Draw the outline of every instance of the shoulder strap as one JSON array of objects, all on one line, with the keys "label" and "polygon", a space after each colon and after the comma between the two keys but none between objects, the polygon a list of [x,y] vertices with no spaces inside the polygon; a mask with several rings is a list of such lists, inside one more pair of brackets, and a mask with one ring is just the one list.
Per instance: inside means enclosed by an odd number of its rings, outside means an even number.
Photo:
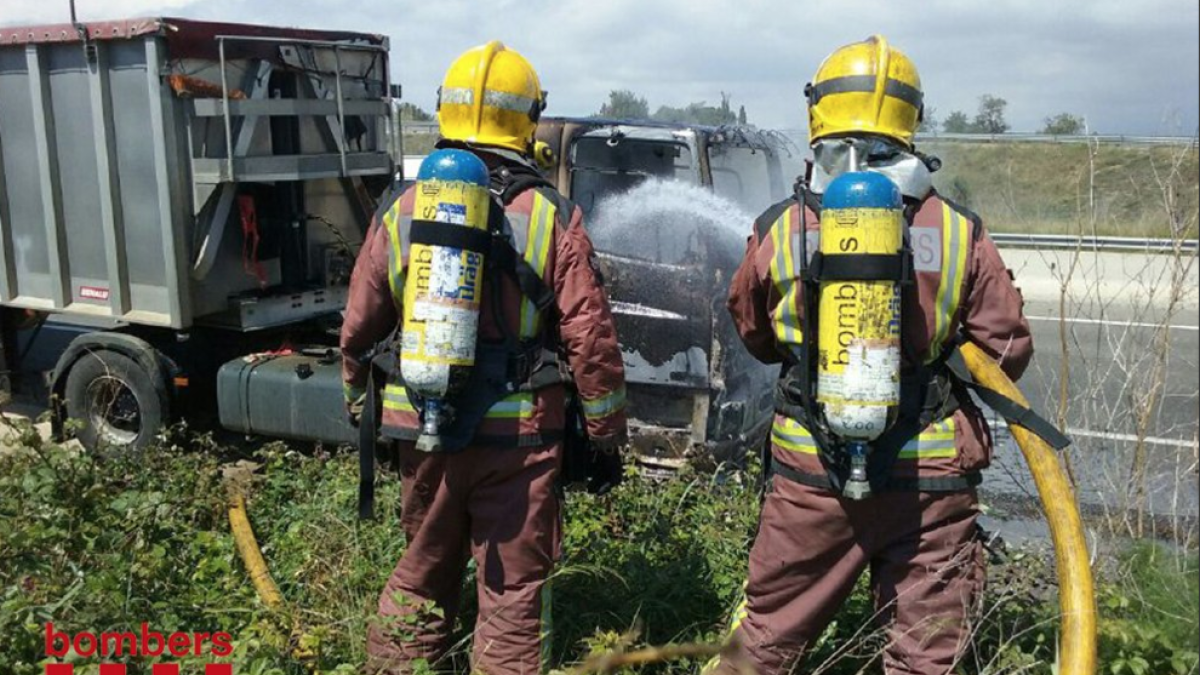
[{"label": "shoulder strap", "polygon": [[[555,296],[553,290],[527,261],[517,251],[507,237],[496,234],[492,239],[491,255],[496,264],[496,268],[512,278],[524,295],[542,312],[551,312],[555,304]],[[546,198],[552,199],[560,210],[564,207],[573,208],[551,185],[547,180],[542,177],[522,172],[518,173],[509,173],[511,179],[496,196],[494,206],[500,218],[506,218],[505,209],[521,194],[530,189],[535,189]]]},{"label": "shoulder strap", "polygon": [[405,192],[404,186],[398,186],[389,191],[385,197],[380,202],[373,215],[372,223],[379,225],[383,223],[386,215],[403,196]]},{"label": "shoulder strap", "polygon": [[499,167],[490,172],[491,186],[492,192],[498,196],[503,206],[507,207],[521,194],[527,190],[540,187],[553,187],[549,180],[531,168],[514,164]]},{"label": "shoulder strap", "polygon": [[798,203],[797,197],[793,196],[771,206],[756,219],[754,225],[754,232],[759,242],[763,241],[769,234],[771,228],[776,221],[792,206]]},{"label": "shoulder strap", "polygon": [[982,236],[983,230],[983,225],[982,218],[973,211],[939,193],[934,190],[931,194],[947,204],[950,208],[971,221],[972,225],[972,239],[977,240]]},{"label": "shoulder strap", "polygon": [[1063,450],[1071,444],[1070,439],[1052,424],[1031,409],[1018,403],[1012,399],[975,381],[956,345],[946,359],[946,366],[954,377],[965,386],[972,390],[983,402],[1008,421],[1023,427],[1040,437],[1056,450]]}]

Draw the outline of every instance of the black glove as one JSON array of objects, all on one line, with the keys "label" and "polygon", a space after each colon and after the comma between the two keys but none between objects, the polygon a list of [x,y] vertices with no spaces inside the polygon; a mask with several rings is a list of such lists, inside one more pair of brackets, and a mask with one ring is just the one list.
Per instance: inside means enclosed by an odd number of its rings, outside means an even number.
[{"label": "black glove", "polygon": [[589,442],[588,453],[587,480],[586,489],[590,494],[599,495],[605,495],[622,482],[624,471],[622,453],[626,440],[623,436],[619,438],[601,439]]},{"label": "black glove", "polygon": [[620,452],[615,450],[609,451],[593,450],[592,465],[586,488],[588,493],[600,496],[607,494],[622,482],[624,470],[622,457]]}]

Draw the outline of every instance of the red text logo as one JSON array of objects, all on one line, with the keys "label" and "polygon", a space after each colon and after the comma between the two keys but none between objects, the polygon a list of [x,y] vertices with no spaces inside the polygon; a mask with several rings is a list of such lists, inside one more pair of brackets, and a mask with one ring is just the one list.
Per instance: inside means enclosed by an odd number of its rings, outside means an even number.
[{"label": "red text logo", "polygon": [[[90,632],[78,632],[73,635],[55,629],[53,623],[47,623],[45,635],[45,652],[47,657],[62,657],[72,653],[82,657],[169,656],[177,657],[210,655],[217,657],[227,657],[233,653],[232,636],[226,632],[206,633],[175,632],[164,634],[150,630],[148,623],[142,623],[138,631]],[[73,675],[73,664],[46,664],[45,675]],[[179,664],[155,664],[151,675],[179,675]],[[232,675],[231,664],[206,664],[205,675]],[[100,675],[125,675],[125,664],[101,664]]]}]

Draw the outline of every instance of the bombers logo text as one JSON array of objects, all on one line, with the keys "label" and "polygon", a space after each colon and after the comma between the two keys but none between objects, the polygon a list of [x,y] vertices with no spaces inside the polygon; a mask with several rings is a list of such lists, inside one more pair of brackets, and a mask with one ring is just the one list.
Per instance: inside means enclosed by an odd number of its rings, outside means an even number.
[{"label": "bombers logo text", "polygon": [[[171,657],[198,656],[227,657],[233,653],[232,636],[227,632],[204,633],[171,632],[167,634],[151,631],[147,623],[142,623],[139,630],[104,632],[79,632],[72,635],[64,631],[56,630],[53,623],[47,623],[45,629],[45,653],[48,658],[58,658],[70,655],[87,658],[124,657],[136,656],[151,657]],[[46,663],[44,675],[74,675],[74,664]],[[211,663],[204,666],[204,675],[233,675],[232,665],[227,663]],[[151,675],[180,675],[180,665],[172,663],[161,663],[152,665]],[[126,675],[126,666],[122,663],[102,663],[99,667],[99,675]]]}]

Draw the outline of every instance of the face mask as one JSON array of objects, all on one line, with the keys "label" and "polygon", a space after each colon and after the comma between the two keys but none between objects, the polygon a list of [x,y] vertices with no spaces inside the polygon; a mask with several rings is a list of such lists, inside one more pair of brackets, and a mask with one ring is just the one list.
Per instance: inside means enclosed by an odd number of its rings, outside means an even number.
[{"label": "face mask", "polygon": [[852,150],[861,170],[876,172],[886,176],[898,185],[903,195],[913,199],[922,200],[932,191],[932,179],[930,170],[920,158],[901,147],[882,139],[864,138],[844,138],[818,141],[813,148],[814,155],[811,187],[814,192],[823,194],[828,184],[837,177],[851,170],[851,160]]}]

